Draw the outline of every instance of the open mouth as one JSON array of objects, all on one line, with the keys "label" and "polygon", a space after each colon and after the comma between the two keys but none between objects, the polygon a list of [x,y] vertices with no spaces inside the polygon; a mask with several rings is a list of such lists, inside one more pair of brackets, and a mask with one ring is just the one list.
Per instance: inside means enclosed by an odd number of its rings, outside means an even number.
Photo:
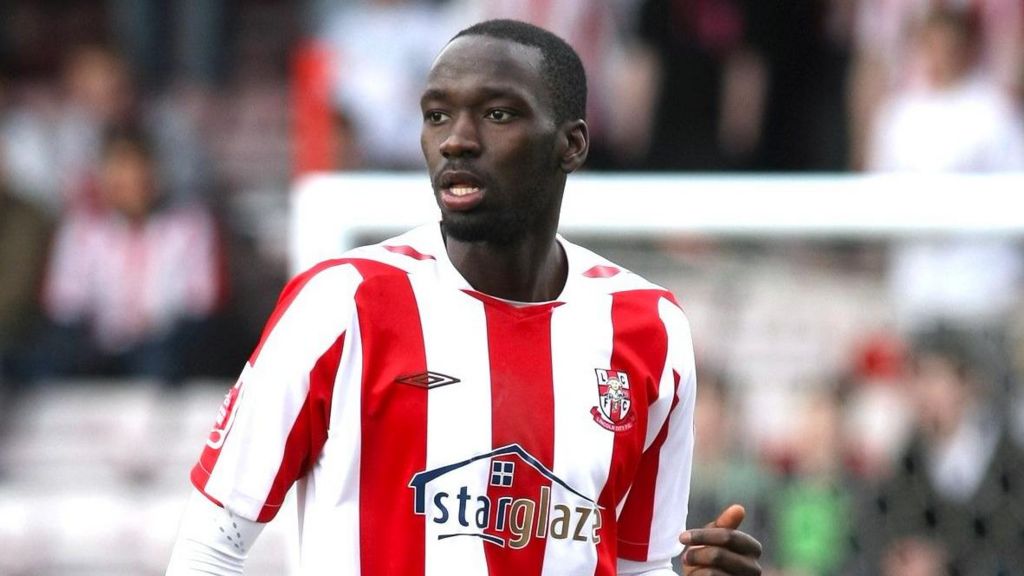
[{"label": "open mouth", "polygon": [[461,171],[443,172],[440,179],[441,191],[440,200],[444,208],[454,211],[467,211],[473,209],[484,199],[484,189],[482,180],[474,174]]}]

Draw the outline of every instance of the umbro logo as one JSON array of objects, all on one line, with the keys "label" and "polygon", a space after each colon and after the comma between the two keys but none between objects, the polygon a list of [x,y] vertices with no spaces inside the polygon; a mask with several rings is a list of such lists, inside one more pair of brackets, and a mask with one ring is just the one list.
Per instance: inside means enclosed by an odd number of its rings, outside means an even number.
[{"label": "umbro logo", "polygon": [[431,371],[421,373],[398,377],[395,382],[419,387],[427,389],[432,389],[457,383],[461,381],[459,378]]}]

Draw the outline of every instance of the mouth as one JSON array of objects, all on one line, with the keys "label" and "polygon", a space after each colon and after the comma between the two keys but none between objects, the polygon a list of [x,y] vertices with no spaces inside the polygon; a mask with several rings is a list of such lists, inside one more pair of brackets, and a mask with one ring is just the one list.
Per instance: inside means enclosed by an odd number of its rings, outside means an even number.
[{"label": "mouth", "polygon": [[482,179],[473,173],[465,171],[444,171],[439,178],[440,202],[443,207],[451,211],[470,211],[482,202],[485,189]]}]

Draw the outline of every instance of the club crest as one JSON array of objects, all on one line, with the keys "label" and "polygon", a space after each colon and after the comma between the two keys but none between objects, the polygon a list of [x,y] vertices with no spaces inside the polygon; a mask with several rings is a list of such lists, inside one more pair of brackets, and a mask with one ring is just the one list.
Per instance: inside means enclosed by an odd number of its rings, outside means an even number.
[{"label": "club crest", "polygon": [[607,369],[595,369],[599,397],[597,406],[592,407],[591,412],[595,422],[599,425],[608,430],[616,432],[628,430],[633,427],[635,419],[635,412],[631,411],[632,402],[630,386],[628,375],[624,372]]}]

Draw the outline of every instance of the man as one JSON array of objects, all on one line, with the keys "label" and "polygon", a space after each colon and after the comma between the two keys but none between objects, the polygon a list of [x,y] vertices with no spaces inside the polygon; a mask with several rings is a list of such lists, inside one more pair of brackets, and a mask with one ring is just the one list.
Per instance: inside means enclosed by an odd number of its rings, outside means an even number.
[{"label": "man", "polygon": [[1002,417],[1004,397],[1000,390],[998,353],[987,346],[984,338],[952,325],[942,325],[917,335],[912,346],[906,389],[916,420],[913,436],[897,464],[861,509],[862,546],[873,572],[886,575],[949,573],[963,575],[1024,574],[1024,550],[1020,545],[1024,527],[1024,499],[1016,481],[1024,467],[1024,454],[1014,442]]},{"label": "man", "polygon": [[[442,221],[318,265],[288,285],[262,339],[228,398],[192,478],[201,495],[192,497],[168,574],[188,573],[187,566],[218,566],[221,574],[236,573],[261,523],[273,518],[290,484],[298,481],[303,574],[406,574],[671,574],[670,559],[687,543],[686,563],[703,574],[758,574],[759,543],[735,528],[743,518],[741,507],[727,509],[714,527],[683,533],[690,468],[695,377],[688,323],[670,293],[555,235],[566,175],[582,166],[588,151],[585,76],[578,57],[567,44],[544,30],[515,21],[488,21],[460,32],[434,61],[421,102],[424,120],[421,140]],[[610,380],[617,380],[624,399],[609,409]]]},{"label": "man", "polygon": [[51,326],[37,346],[36,378],[111,375],[154,378],[172,384],[187,376],[184,371],[192,340],[206,337],[224,288],[220,272],[220,246],[213,218],[202,206],[172,201],[165,191],[148,134],[135,126],[112,126],[104,136],[95,205],[69,210],[57,232],[43,288],[44,311]]}]

